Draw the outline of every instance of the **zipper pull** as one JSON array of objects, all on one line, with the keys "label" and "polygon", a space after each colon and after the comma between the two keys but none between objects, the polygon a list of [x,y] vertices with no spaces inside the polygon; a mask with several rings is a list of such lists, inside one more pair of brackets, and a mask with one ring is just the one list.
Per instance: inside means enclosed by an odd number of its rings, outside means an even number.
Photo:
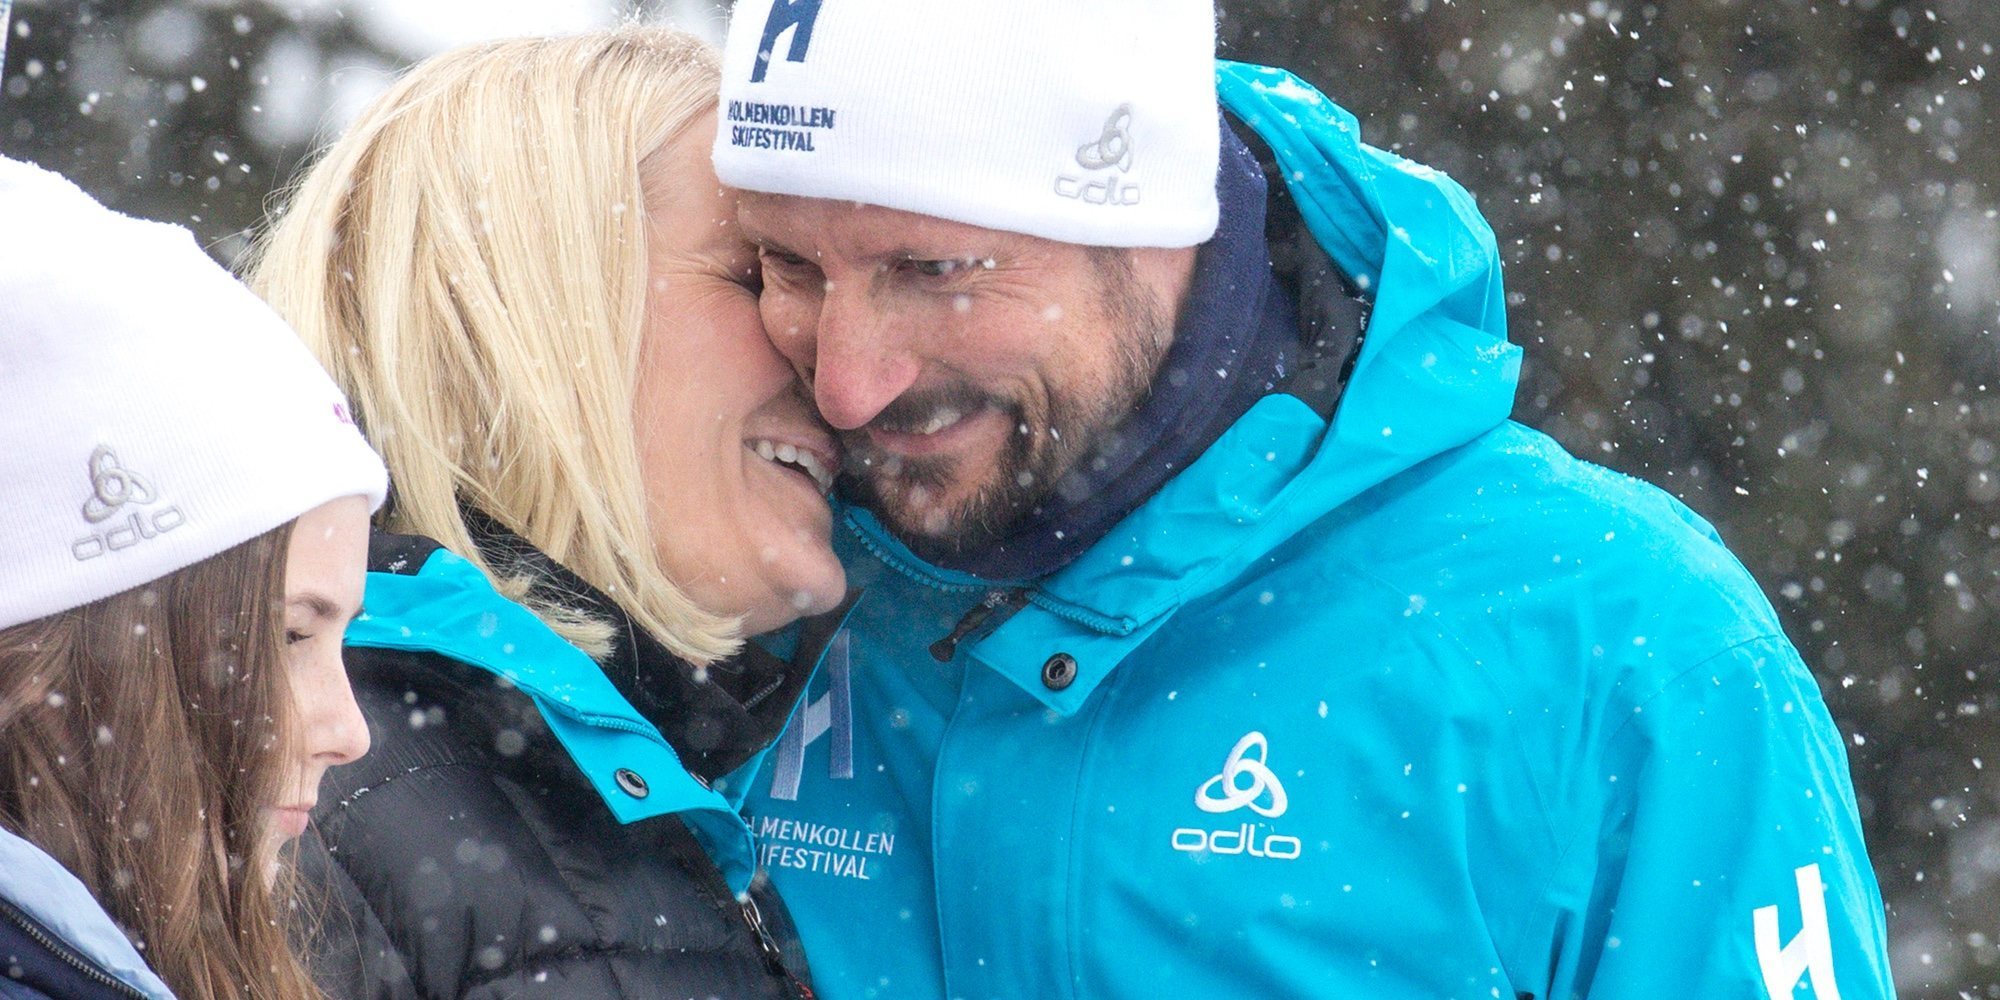
[{"label": "zipper pull", "polygon": [[746,894],[740,904],[744,922],[753,934],[772,974],[785,980],[792,986],[801,1000],[816,1000],[816,995],[812,989],[789,970],[784,962],[782,950],[771,935],[754,897]]},{"label": "zipper pull", "polygon": [[929,652],[938,663],[947,663],[954,657],[957,646],[962,640],[985,622],[999,609],[1017,610],[1028,602],[1028,591],[1024,588],[991,591],[976,605],[967,612],[946,636],[929,646]]}]

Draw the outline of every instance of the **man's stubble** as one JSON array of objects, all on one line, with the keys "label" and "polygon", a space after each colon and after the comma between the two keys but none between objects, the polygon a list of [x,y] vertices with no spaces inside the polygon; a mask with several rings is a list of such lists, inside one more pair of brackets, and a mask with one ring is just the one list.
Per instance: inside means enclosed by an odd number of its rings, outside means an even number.
[{"label": "man's stubble", "polygon": [[[1001,398],[964,382],[907,393],[883,409],[873,425],[907,427],[946,406],[967,413],[980,406],[996,407],[1016,430],[992,456],[917,458],[889,455],[870,445],[865,430],[843,436],[849,452],[842,479],[843,495],[871,511],[920,557],[929,558],[977,550],[1007,536],[1055,491],[1057,483],[1089,453],[1091,447],[1142,403],[1173,340],[1173,319],[1178,303],[1164,302],[1140,282],[1127,250],[1091,247],[1088,254],[1098,283],[1101,329],[1114,338],[1110,368],[1093,385],[1050,384],[1047,402]],[[978,479],[978,487],[958,502],[940,499],[968,476]]]}]

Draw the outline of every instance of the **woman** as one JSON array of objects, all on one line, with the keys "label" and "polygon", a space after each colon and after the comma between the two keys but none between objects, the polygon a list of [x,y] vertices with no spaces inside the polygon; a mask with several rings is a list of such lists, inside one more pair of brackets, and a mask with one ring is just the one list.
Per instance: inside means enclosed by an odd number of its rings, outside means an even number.
[{"label": "woman", "polygon": [[0,498],[0,873],[0,998],[304,998],[320,996],[286,938],[294,908],[280,848],[303,830],[325,770],[364,754],[368,737],[341,667],[341,632],[360,605],[369,513],[385,495],[384,468],[357,432],[334,385],[274,314],[202,253],[185,230],[115,216],[56,175],[0,158],[0,429]]},{"label": "woman", "polygon": [[823,495],[838,460],[834,444],[765,338],[756,309],[754,253],[734,229],[734,202],[707,165],[715,118],[716,58],[698,41],[671,30],[631,27],[603,34],[479,45],[420,64],[368,109],[308,174],[262,246],[252,280],[336,373],[389,462],[396,488],[373,547],[367,618],[350,637],[349,661],[380,765],[347,769],[317,815],[328,863],[321,876],[349,912],[327,921],[322,981],[337,995],[379,997],[809,996],[802,967],[781,958],[789,933],[755,871],[729,777],[757,760],[788,719],[822,643],[803,640],[789,663],[738,640],[835,606],[845,591]]}]

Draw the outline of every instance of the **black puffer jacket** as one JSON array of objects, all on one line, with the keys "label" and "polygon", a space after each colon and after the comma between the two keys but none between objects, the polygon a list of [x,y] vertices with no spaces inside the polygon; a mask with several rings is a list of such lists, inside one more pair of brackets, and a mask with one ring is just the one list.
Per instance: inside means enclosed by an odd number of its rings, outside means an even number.
[{"label": "black puffer jacket", "polygon": [[425,539],[381,534],[373,542],[367,618],[350,633],[347,664],[374,743],[366,759],[330,773],[300,858],[303,875],[329,898],[315,944],[317,976],[335,998],[746,998],[811,996],[790,921],[760,876],[741,903],[724,878],[726,869],[743,881],[752,862],[727,846],[748,840],[732,808],[706,789],[761,753],[778,736],[831,629],[831,619],[807,624],[791,663],[753,649],[703,678],[629,623],[604,596],[503,531],[487,526],[479,543],[565,600],[626,626],[602,673],[632,710],[666,737],[695,784],[634,725],[591,698],[587,663],[514,604],[488,590],[471,567]]}]

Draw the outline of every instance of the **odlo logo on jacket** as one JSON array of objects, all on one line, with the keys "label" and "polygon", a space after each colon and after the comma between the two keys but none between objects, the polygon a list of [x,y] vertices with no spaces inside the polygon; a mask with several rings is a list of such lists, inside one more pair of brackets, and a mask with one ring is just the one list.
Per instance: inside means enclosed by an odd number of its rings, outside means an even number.
[{"label": "odlo logo on jacket", "polygon": [[[1221,772],[1202,783],[1194,794],[1195,805],[1204,812],[1222,814],[1247,809],[1260,816],[1272,819],[1281,818],[1290,806],[1284,786],[1268,766],[1269,749],[1267,737],[1260,731],[1253,731],[1240,738],[1228,756]],[[1242,822],[1234,829],[1216,831],[1184,826],[1173,831],[1171,845],[1177,852],[1240,855],[1288,861],[1299,859],[1303,846],[1297,837],[1281,834],[1259,822]]]}]

